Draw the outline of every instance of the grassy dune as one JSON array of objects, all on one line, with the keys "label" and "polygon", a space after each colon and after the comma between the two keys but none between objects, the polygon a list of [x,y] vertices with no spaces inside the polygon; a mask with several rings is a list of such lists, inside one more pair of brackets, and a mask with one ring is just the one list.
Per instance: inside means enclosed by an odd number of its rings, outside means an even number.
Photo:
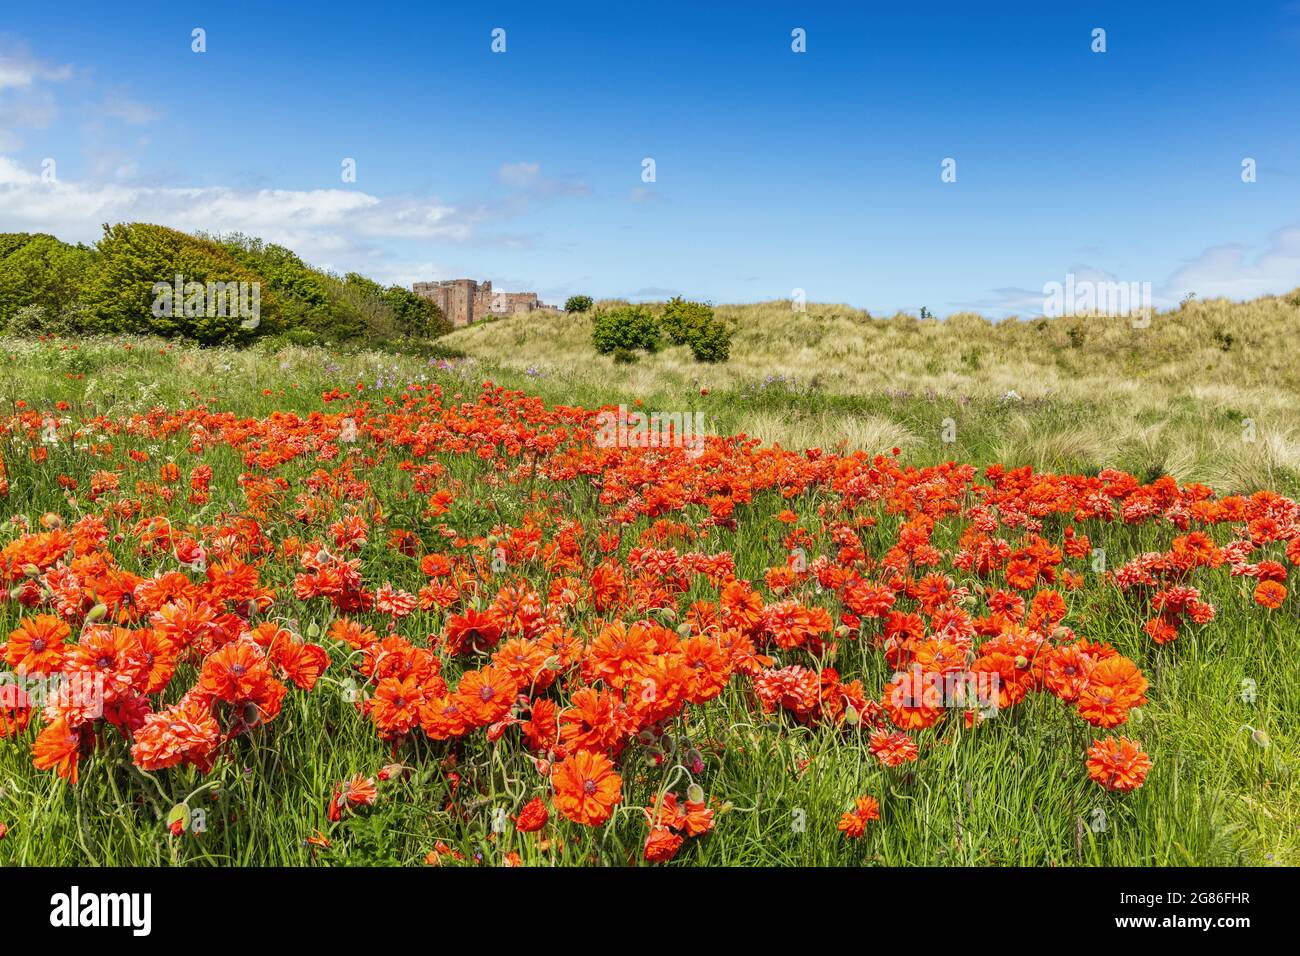
[{"label": "grassy dune", "polygon": [[745,432],[788,447],[906,448],[908,459],[926,463],[951,459],[1085,472],[1116,466],[1148,478],[1168,473],[1181,481],[1200,481],[1223,491],[1300,488],[1300,363],[1289,346],[1300,327],[1300,291],[1241,303],[1212,299],[1154,316],[1144,328],[1127,318],[1081,317],[995,322],[965,312],[941,321],[902,315],[880,320],[844,305],[811,305],[797,314],[786,301],[717,308],[718,315],[736,324],[731,361],[717,367],[694,362],[685,346],[667,348],[627,366],[593,352],[588,315],[529,316],[462,329],[443,339],[505,384],[526,387],[554,401],[590,403],[641,401],[649,410],[701,409],[718,432]]}]

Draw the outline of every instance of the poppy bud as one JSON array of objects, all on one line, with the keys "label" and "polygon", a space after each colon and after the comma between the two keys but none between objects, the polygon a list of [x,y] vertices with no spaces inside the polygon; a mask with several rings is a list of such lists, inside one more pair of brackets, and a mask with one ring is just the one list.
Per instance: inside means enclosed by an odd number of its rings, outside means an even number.
[{"label": "poppy bud", "polygon": [[545,660],[544,667],[549,670],[556,671],[561,670],[561,663],[560,658],[556,655],[552,655]]},{"label": "poppy bud", "polygon": [[98,603],[86,614],[85,619],[86,623],[93,623],[102,619],[107,615],[108,611],[107,607],[102,603]]},{"label": "poppy bud", "polygon": [[691,633],[691,626],[687,623],[684,622],[678,626],[676,630],[679,635],[683,637],[688,637]]},{"label": "poppy bud", "polygon": [[846,708],[845,715],[845,719],[848,724],[855,726],[859,724],[860,720],[860,716],[858,711],[854,706],[850,705]]},{"label": "poppy bud", "polygon": [[659,612],[662,617],[671,622],[676,620],[676,613],[674,609],[667,607],[659,609]]},{"label": "poppy bud", "polygon": [[691,748],[688,752],[686,758],[687,767],[693,773],[701,773],[705,767],[704,761],[701,753],[696,748]]},{"label": "poppy bud", "polygon": [[1022,669],[1028,666],[1028,659],[1023,655],[1018,655],[1015,659],[1015,665],[1017,669]]},{"label": "poppy bud", "polygon": [[734,803],[728,799],[722,803],[718,810],[718,815],[723,815],[730,812],[734,807]]},{"label": "poppy bud", "polygon": [[318,637],[321,632],[319,625],[313,621],[307,628],[307,632],[308,637],[313,638]]},{"label": "poppy bud", "polygon": [[1051,640],[1059,642],[1068,640],[1070,636],[1070,632],[1068,628],[1059,625],[1051,632]]},{"label": "poppy bud", "polygon": [[41,572],[40,568],[33,563],[28,563],[23,566],[23,571],[26,576],[30,578],[34,578],[40,576]]},{"label": "poppy bud", "polygon": [[841,638],[846,637],[851,633],[851,629],[846,624],[840,624],[835,629],[835,634]]},{"label": "poppy bud", "polygon": [[687,801],[694,803],[700,803],[704,802],[705,794],[703,789],[698,783],[692,783],[687,789]]},{"label": "poppy bud", "polygon": [[1263,748],[1268,748],[1271,742],[1269,737],[1263,730],[1252,730],[1251,737],[1256,744]]}]

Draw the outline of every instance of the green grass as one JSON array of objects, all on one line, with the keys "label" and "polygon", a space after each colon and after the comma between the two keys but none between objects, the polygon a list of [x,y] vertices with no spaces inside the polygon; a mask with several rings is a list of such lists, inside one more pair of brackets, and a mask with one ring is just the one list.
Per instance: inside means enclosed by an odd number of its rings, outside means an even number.
[{"label": "green grass", "polygon": [[[1196,581],[1219,611],[1216,621],[1160,648],[1142,634],[1138,611],[1112,588],[1093,585],[1071,595],[1067,625],[1134,658],[1151,682],[1150,703],[1122,732],[1140,738],[1155,763],[1144,788],[1125,796],[1104,793],[1086,778],[1082,754],[1095,734],[1053,697],[1041,695],[969,732],[953,719],[918,735],[920,761],[889,771],[873,761],[862,739],[759,715],[738,681],[675,728],[705,758],[704,789],[727,805],[712,834],[687,844],[673,865],[1259,865],[1300,862],[1300,784],[1292,770],[1300,753],[1297,603],[1293,595],[1277,613],[1253,608],[1247,587],[1221,570]],[[516,812],[545,782],[518,747],[474,735],[461,746],[409,744],[395,757],[343,693],[344,661],[335,647],[335,664],[313,694],[291,691],[276,722],[241,739],[208,777],[187,769],[145,774],[132,767],[123,742],[84,761],[76,788],[30,766],[29,739],[0,741],[1,865],[148,865],[419,864],[438,841],[492,864],[512,849],[536,865],[636,863],[646,833],[642,808],[655,794],[690,782],[673,760],[654,766],[634,747],[622,768],[625,800],[609,824],[592,830],[552,821],[546,853],[530,835],[492,832],[494,812]],[[50,343],[4,341],[0,353],[0,415],[69,401],[72,414],[123,419],[157,406],[175,409],[205,401],[244,416],[321,409],[320,392],[361,382],[382,396],[423,375],[471,399],[486,375],[572,405],[626,400],[631,392],[567,383],[476,363],[446,371],[422,357],[291,348],[276,352],[168,349],[156,341],[134,340],[129,352],[114,342]],[[738,414],[889,417],[915,435],[937,432],[955,407],[946,400],[744,388],[697,399],[721,423]],[[1047,415],[1063,435],[1079,406],[1047,399],[1026,409],[984,398],[963,405],[957,445],[914,443],[904,459],[1042,464],[1010,455],[1020,421],[1030,436]],[[811,516],[820,501],[811,493],[789,502],[767,493],[748,505],[736,532],[718,532],[709,549],[734,551],[740,576],[757,577],[784,553],[771,516],[786,506]],[[76,454],[43,469],[22,464],[9,455],[11,492],[0,504],[0,518],[53,511],[76,518],[51,477],[61,469],[83,481],[105,463]],[[380,784],[380,801],[365,813],[331,825],[325,811],[334,782],[401,762],[410,772]],[[226,501],[238,506],[239,455],[218,447],[202,455],[214,469],[214,505],[205,511],[179,503],[170,514],[176,524],[211,521]],[[331,623],[327,605],[293,600],[292,569],[270,566],[262,574],[280,593],[274,614],[296,621],[301,632]],[[415,589],[419,571],[374,539],[363,554],[367,581]],[[882,658],[859,642],[843,642],[834,666],[876,692],[889,674]],[[1089,526],[1111,565],[1158,545],[1153,530]],[[496,512],[466,508],[455,516],[468,532],[520,520],[527,504],[515,488],[492,492]],[[846,841],[835,829],[840,815],[863,792],[879,798],[883,817],[861,841]],[[594,525],[593,491],[584,484],[538,483],[537,491],[561,496],[553,504]],[[154,461],[192,462],[183,434],[149,443],[118,435],[113,461],[128,447],[145,448]],[[206,812],[207,832],[172,839],[163,829],[167,813],[181,802]],[[388,460],[371,477],[381,499],[400,509],[405,479]],[[438,627],[438,617],[418,613],[402,622],[401,633],[416,640]],[[485,472],[470,457],[443,458],[458,479],[476,482]],[[142,575],[174,563],[121,551],[123,565]],[[0,604],[0,633],[8,634],[23,610],[13,601]],[[303,843],[318,828],[334,843],[325,851]],[[282,472],[293,480],[316,466],[294,462]],[[463,775],[454,809],[447,771]],[[1242,698],[1246,678],[1258,687],[1253,703]],[[0,545],[18,533],[5,525]]]},{"label": "green grass", "polygon": [[1300,291],[1248,301],[1205,300],[1154,316],[1146,327],[1122,317],[1082,316],[993,323],[971,312],[936,321],[903,314],[882,318],[842,305],[812,304],[796,313],[787,301],[718,306],[716,314],[736,328],[729,362],[717,365],[695,362],[685,346],[670,346],[625,365],[594,352],[589,314],[534,315],[458,329],[441,341],[477,361],[482,373],[557,401],[597,403],[640,400],[653,409],[702,408],[719,433],[745,432],[788,447],[905,448],[916,463],[1017,461],[1052,470],[1092,473],[1110,465],[1143,476],[1169,473],[1181,482],[1205,482],[1223,493],[1267,487],[1300,492],[1300,365],[1285,347],[1300,317]]}]

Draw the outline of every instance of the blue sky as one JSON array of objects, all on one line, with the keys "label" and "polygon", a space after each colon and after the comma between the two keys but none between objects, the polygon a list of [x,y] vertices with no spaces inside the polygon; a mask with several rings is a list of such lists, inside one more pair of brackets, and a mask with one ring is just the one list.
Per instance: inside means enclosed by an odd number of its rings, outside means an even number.
[{"label": "blue sky", "polygon": [[[1175,301],[1188,291],[1241,298],[1300,286],[1300,2],[1102,3],[897,4],[691,3],[442,4],[422,3],[170,3],[60,3],[57,18],[39,4],[8,5],[0,19],[0,231],[35,230],[92,242],[104,221],[139,219],[191,229],[241,230],[289,245],[315,264],[397,282],[471,275],[558,301],[574,292],[640,298],[678,293],[722,303],[787,297],[798,287],[814,302],[845,302],[877,312],[974,309],[993,316],[1042,310],[1042,285],[1074,275],[1151,282],[1159,301]],[[1091,52],[1093,28],[1106,30],[1106,53]],[[957,181],[940,182],[943,159],[956,160]],[[191,51],[193,28],[206,30],[206,53]],[[806,30],[806,53],[792,52],[792,29]],[[356,182],[341,181],[343,159],[356,160]],[[1256,182],[1241,182],[1245,157],[1256,160]],[[493,29],[505,29],[505,53],[491,51]],[[644,158],[654,158],[656,182],[641,182]],[[44,160],[54,159],[55,181],[40,178]]]}]

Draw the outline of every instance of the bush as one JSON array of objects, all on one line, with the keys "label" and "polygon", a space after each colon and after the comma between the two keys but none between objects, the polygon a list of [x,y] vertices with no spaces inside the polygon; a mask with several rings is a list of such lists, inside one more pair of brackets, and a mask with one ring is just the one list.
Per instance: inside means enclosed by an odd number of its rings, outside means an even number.
[{"label": "bush", "polygon": [[674,297],[665,305],[661,321],[663,330],[673,345],[682,345],[689,344],[695,336],[697,330],[714,321],[714,313],[711,307],[706,304],[684,300],[680,297]]},{"label": "bush", "polygon": [[283,336],[284,341],[291,345],[300,346],[311,346],[319,344],[321,340],[317,334],[310,329],[302,328],[295,328],[287,331]]},{"label": "bush", "polygon": [[432,302],[400,286],[383,287],[358,273],[349,273],[341,278],[311,267],[289,249],[237,232],[223,235],[200,235],[223,246],[240,264],[261,275],[281,303],[286,328],[309,330],[322,340],[340,343],[358,339],[423,338],[441,336],[452,329],[438,307]]},{"label": "bush", "polygon": [[356,310],[339,301],[342,296],[342,283],[338,279],[307,265],[290,249],[237,232],[226,234],[198,234],[220,245],[241,265],[262,277],[268,289],[280,300],[285,328],[310,330],[322,339],[337,342],[360,337],[366,333],[365,321]]},{"label": "bush", "polygon": [[[450,324],[434,303],[400,286],[385,287],[354,272],[341,277],[309,266],[291,250],[241,233],[191,235],[149,223],[108,224],[97,247],[73,246],[45,234],[0,233],[0,330],[25,335],[74,335],[80,333],[133,333],[185,338],[206,345],[242,345],[264,339],[270,349],[285,343],[419,342],[450,332]],[[258,322],[250,322],[256,300]],[[176,276],[182,276],[179,293],[175,288]]]},{"label": "bush", "polygon": [[657,352],[659,327],[654,315],[643,306],[626,306],[597,314],[593,326],[592,339],[598,353],[609,354],[621,350],[633,351],[640,349],[650,352]]},{"label": "bush", "polygon": [[582,313],[589,312],[593,305],[593,301],[590,296],[582,295],[569,296],[564,307],[565,312],[572,313]]},{"label": "bush", "polygon": [[[95,274],[84,291],[88,327],[93,331],[109,333],[123,332],[187,338],[206,345],[247,343],[257,336],[281,332],[279,301],[271,291],[261,287],[261,276],[237,262],[224,247],[214,242],[156,225],[136,223],[107,226],[98,247],[100,258]],[[209,283],[245,284],[250,312],[255,289],[257,293],[258,319],[254,324],[241,314],[238,294],[233,305],[227,301],[226,315],[214,314],[220,310],[206,292]],[[182,301],[177,301],[171,290],[176,276],[182,276]]]},{"label": "bush", "polygon": [[674,297],[665,306],[660,320],[661,328],[673,344],[689,346],[694,357],[698,361],[714,363],[727,361],[730,353],[730,342],[733,332],[731,326],[715,317],[714,311],[709,304],[685,300],[680,297]]},{"label": "bush", "polygon": [[452,330],[452,325],[435,303],[403,287],[394,285],[387,288],[382,294],[391,309],[402,338],[432,338],[447,334]]},{"label": "bush", "polygon": [[732,328],[723,322],[714,319],[696,328],[689,343],[694,358],[698,361],[712,363],[726,362],[729,358],[731,337],[733,333]]},{"label": "bush", "polygon": [[[41,324],[58,323],[73,310],[83,287],[94,266],[95,256],[93,250],[80,245],[72,246],[46,234],[11,233],[0,235],[0,329],[11,325],[20,311],[29,306],[39,307],[42,315]],[[25,322],[30,323],[36,313],[25,316]]]}]

